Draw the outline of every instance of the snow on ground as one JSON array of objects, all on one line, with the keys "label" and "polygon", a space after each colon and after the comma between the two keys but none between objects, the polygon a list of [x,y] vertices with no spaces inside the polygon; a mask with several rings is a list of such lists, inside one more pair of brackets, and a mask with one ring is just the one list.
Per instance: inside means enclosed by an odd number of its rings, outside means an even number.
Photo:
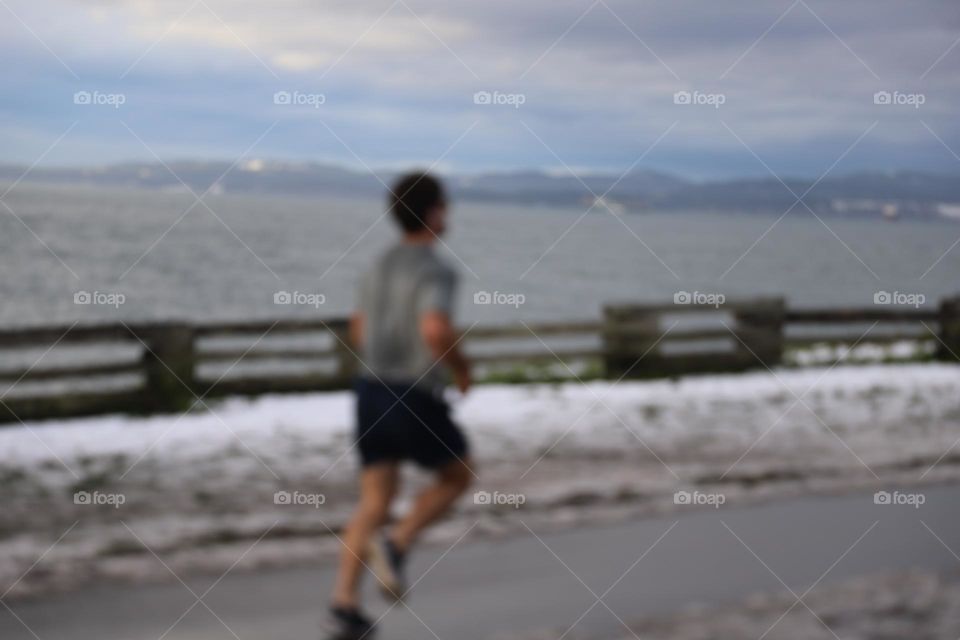
[{"label": "snow on ground", "polygon": [[784,355],[784,362],[789,365],[803,366],[828,365],[841,360],[846,363],[856,363],[860,364],[886,362],[929,359],[935,354],[939,345],[934,339],[927,340],[900,340],[889,343],[878,343],[867,340],[852,347],[845,343],[818,343],[803,348],[790,350]]},{"label": "snow on ground", "polygon": [[[515,531],[518,495],[526,522],[568,524],[673,508],[675,490],[721,493],[729,500],[768,497],[793,492],[960,478],[960,367],[943,364],[874,365],[685,377],[673,380],[481,386],[454,403],[455,415],[468,431],[478,465],[477,490],[491,492],[491,501],[466,499],[455,518],[433,534],[438,538],[458,534],[475,521],[477,535]],[[283,563],[316,558],[337,545],[331,533],[343,523],[355,494],[356,455],[351,446],[352,401],[349,393],[317,393],[227,400],[189,415],[142,417],[113,416],[29,424],[0,429],[0,585],[13,583],[63,532],[70,530],[11,593],[28,593],[105,576],[139,579],[166,572],[146,546],[176,570],[223,570],[267,532],[244,562]],[[414,488],[424,478],[411,472]]]}]

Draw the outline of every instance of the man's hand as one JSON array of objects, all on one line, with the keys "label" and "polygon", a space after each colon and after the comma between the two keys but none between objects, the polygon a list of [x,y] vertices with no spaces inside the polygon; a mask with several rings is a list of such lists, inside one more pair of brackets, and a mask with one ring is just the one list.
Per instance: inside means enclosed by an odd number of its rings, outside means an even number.
[{"label": "man's hand", "polygon": [[465,362],[463,366],[455,369],[453,373],[455,385],[462,394],[467,394],[472,385],[472,378],[469,366]]},{"label": "man's hand", "polygon": [[456,386],[463,394],[468,391],[472,383],[469,362],[458,347],[459,337],[453,328],[446,313],[438,312],[427,312],[421,319],[421,334],[424,341],[437,361],[442,363],[449,367],[453,374]]},{"label": "man's hand", "polygon": [[363,313],[357,310],[350,319],[348,331],[348,335],[352,348],[359,349],[362,347],[364,334],[365,322],[365,318]]}]

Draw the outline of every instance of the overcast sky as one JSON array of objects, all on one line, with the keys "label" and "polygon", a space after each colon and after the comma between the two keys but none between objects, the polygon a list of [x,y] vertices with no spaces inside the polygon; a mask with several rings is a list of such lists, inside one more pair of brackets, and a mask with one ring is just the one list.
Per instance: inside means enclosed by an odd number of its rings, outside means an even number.
[{"label": "overcast sky", "polygon": [[[324,161],[379,168],[418,164],[465,172],[522,168],[620,172],[636,165],[703,179],[744,175],[818,176],[827,171],[922,169],[960,174],[960,2],[915,0],[716,2],[609,0],[347,0],[340,2],[293,0],[1,0],[0,43],[4,89],[0,95],[0,162],[51,165],[96,165],[130,160],[255,158]],[[889,91],[891,104],[875,104],[877,91]]]}]

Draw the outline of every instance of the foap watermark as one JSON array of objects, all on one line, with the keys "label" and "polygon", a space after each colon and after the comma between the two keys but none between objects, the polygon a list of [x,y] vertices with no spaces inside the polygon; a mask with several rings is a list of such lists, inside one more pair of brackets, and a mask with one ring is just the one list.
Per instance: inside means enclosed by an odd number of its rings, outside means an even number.
[{"label": "foap watermark", "polygon": [[88,106],[109,106],[118,109],[126,103],[126,96],[122,93],[105,93],[98,91],[84,91],[75,92],[73,95],[73,103],[77,105]]},{"label": "foap watermark", "polygon": [[479,291],[474,293],[474,304],[479,305],[489,305],[512,306],[516,308],[524,304],[526,299],[524,294],[520,293],[511,293],[496,291],[491,292],[487,291]]},{"label": "foap watermark", "polygon": [[673,294],[674,304],[681,305],[702,305],[713,306],[717,308],[724,304],[726,299],[724,294],[718,293],[712,293],[695,291],[691,292],[685,291],[678,291]]},{"label": "foap watermark", "polygon": [[274,93],[273,98],[274,105],[293,106],[308,106],[317,109],[326,102],[326,98],[325,94],[319,93],[308,93],[296,90],[292,91],[279,91]]},{"label": "foap watermark", "polygon": [[898,491],[889,492],[887,491],[877,491],[874,495],[874,504],[879,505],[911,506],[918,510],[925,503],[926,499],[925,494],[921,493],[905,493]]},{"label": "foap watermark", "polygon": [[318,509],[325,504],[326,499],[325,494],[317,493],[307,493],[296,490],[292,492],[280,490],[274,493],[274,504],[288,506],[309,506]]},{"label": "foap watermark", "polygon": [[486,491],[478,491],[474,493],[474,504],[482,506],[511,506],[517,509],[526,503],[526,495],[518,493],[504,493],[497,491],[492,492]]},{"label": "foap watermark", "polygon": [[875,305],[887,305],[910,306],[918,308],[924,304],[926,300],[925,294],[919,293],[908,293],[896,291],[891,292],[885,291],[879,291],[874,294],[873,300]]},{"label": "foap watermark", "polygon": [[115,292],[107,292],[95,291],[91,292],[85,291],[78,291],[74,293],[74,304],[81,305],[110,306],[117,308],[125,303],[126,298],[123,293]]},{"label": "foap watermark", "polygon": [[673,502],[677,505],[706,505],[718,508],[726,502],[726,498],[724,494],[720,493],[708,493],[695,490],[693,491],[680,490],[674,493]]},{"label": "foap watermark", "polygon": [[106,505],[111,506],[117,509],[126,502],[126,498],[125,494],[119,493],[104,493],[97,491],[90,492],[86,491],[79,491],[74,493],[73,498],[74,504],[84,506],[99,506]]},{"label": "foap watermark", "polygon": [[526,96],[522,93],[505,93],[498,91],[488,92],[490,91],[479,91],[474,93],[473,98],[474,104],[479,105],[512,106],[517,109],[526,102]]},{"label": "foap watermark", "polygon": [[324,294],[295,291],[291,292],[287,291],[278,291],[274,293],[274,304],[281,305],[290,305],[311,306],[318,308],[325,303],[326,299]]},{"label": "foap watermark", "polygon": [[918,110],[921,105],[925,104],[926,99],[924,93],[905,93],[898,91],[882,91],[874,92],[873,99],[874,105],[911,106]]},{"label": "foap watermark", "polygon": [[673,102],[677,105],[711,106],[717,109],[727,101],[724,93],[708,93],[697,91],[692,92],[683,90],[673,93]]}]

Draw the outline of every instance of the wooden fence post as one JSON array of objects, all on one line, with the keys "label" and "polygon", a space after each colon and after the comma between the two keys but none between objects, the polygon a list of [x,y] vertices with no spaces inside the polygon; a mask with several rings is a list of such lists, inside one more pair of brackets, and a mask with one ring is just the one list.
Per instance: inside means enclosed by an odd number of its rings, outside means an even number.
[{"label": "wooden fence post", "polygon": [[188,410],[196,400],[197,386],[195,372],[196,357],[195,350],[195,332],[192,326],[176,324],[164,324],[138,329],[138,336],[147,345],[142,358],[145,375],[144,398],[144,409],[148,411],[172,412]]},{"label": "wooden fence post", "polygon": [[952,297],[948,297],[941,300],[939,312],[939,339],[937,354],[938,358],[945,360],[955,360],[960,357],[960,294]]},{"label": "wooden fence post", "polygon": [[607,379],[618,379],[625,376],[641,377],[642,372],[656,369],[651,363],[658,361],[657,354],[650,352],[660,337],[659,312],[633,309],[628,306],[604,306],[604,321],[602,327],[604,374]]},{"label": "wooden fence post", "polygon": [[782,361],[785,340],[784,331],[784,324],[786,313],[785,298],[767,298],[752,301],[747,305],[735,308],[733,312],[736,322],[735,332],[739,338],[736,345],[737,350],[741,352],[743,359],[750,367],[759,360],[768,367],[773,367]]}]

